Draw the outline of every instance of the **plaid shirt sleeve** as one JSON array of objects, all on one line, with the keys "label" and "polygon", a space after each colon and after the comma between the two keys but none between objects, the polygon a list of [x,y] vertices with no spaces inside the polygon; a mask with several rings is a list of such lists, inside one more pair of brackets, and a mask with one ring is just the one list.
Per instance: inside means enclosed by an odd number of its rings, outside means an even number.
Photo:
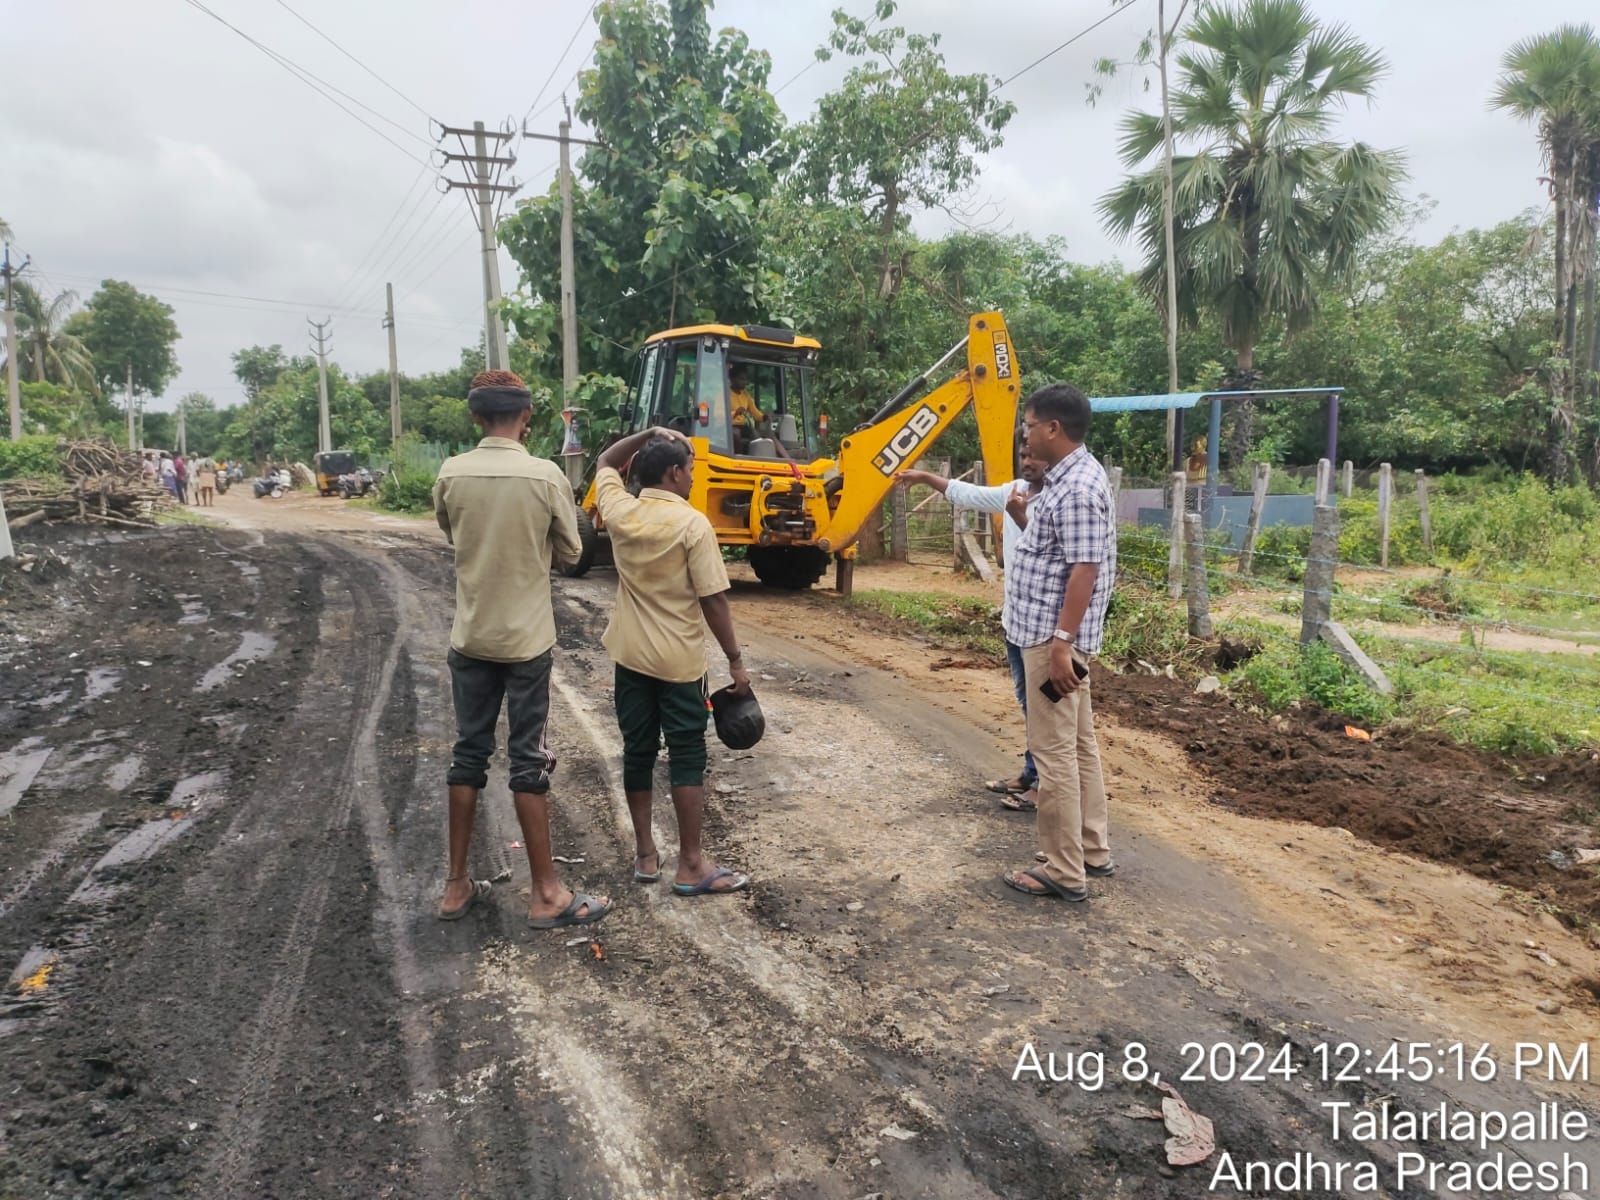
[{"label": "plaid shirt sleeve", "polygon": [[1073,487],[1057,511],[1057,531],[1061,553],[1067,563],[1092,563],[1098,565],[1107,557],[1107,532],[1110,525],[1107,498],[1102,489],[1082,485]]}]

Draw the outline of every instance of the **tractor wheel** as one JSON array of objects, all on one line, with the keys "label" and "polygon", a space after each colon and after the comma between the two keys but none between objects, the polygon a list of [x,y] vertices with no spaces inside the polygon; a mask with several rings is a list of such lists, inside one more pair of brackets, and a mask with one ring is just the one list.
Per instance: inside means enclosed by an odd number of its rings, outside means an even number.
[{"label": "tractor wheel", "polygon": [[580,556],[575,563],[560,567],[562,575],[571,578],[583,577],[588,572],[594,563],[599,537],[591,517],[582,507],[576,509],[576,519],[581,547]]},{"label": "tractor wheel", "polygon": [[825,574],[830,557],[817,547],[751,546],[748,553],[750,563],[759,580],[767,586],[790,590],[803,590],[811,587]]}]

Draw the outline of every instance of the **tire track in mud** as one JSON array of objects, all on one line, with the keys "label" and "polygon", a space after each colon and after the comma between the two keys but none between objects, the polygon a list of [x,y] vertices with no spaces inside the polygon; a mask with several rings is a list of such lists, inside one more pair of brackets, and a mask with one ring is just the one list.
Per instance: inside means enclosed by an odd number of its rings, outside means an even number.
[{"label": "tire track in mud", "polygon": [[[399,644],[391,641],[389,653],[379,656],[361,635],[362,623],[372,624],[373,604],[361,588],[343,580],[353,612],[350,632],[333,638],[327,596],[318,626],[318,658],[306,685],[314,688],[325,673],[357,685],[350,689],[359,702],[349,722],[354,731],[330,789],[332,801],[304,868],[305,883],[275,949],[266,960],[271,966],[270,982],[242,1039],[232,1097],[216,1122],[217,1145],[201,1175],[201,1194],[227,1196],[243,1194],[244,1181],[254,1164],[268,1107],[285,1055],[296,1036],[293,1024],[320,931],[326,919],[340,847],[336,835],[349,823],[354,805],[360,743],[370,715],[383,707]],[[329,671],[329,645],[352,644],[359,661],[355,680],[347,672]]]}]

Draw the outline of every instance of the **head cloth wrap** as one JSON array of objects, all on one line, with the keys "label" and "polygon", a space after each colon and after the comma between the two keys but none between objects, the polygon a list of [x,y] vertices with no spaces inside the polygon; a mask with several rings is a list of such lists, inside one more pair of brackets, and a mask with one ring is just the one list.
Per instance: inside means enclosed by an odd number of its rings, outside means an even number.
[{"label": "head cloth wrap", "polygon": [[531,407],[531,393],[519,376],[510,371],[492,370],[478,373],[473,379],[468,395],[468,410],[475,415],[489,417],[516,413]]}]

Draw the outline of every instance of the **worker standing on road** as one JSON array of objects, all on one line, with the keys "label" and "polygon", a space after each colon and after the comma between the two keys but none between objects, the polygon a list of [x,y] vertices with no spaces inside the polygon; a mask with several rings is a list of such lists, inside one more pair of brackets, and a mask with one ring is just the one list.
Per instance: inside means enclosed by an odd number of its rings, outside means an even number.
[{"label": "worker standing on road", "polygon": [[[1026,525],[1028,505],[1037,495],[1044,471],[1043,465],[1035,459],[1019,429],[1017,456],[1018,481],[986,487],[920,470],[907,470],[896,473],[896,480],[907,485],[922,484],[942,493],[954,508],[1006,514],[1002,529],[1002,554],[1007,575],[1015,569],[1017,548]],[[1022,770],[1013,778],[986,781],[985,788],[1001,795],[1000,805],[1015,812],[1034,812],[1037,805],[1037,772],[1032,753],[1025,746]],[[1006,647],[1015,693],[1026,721],[1028,696],[1021,648],[1007,638]]]},{"label": "worker standing on road", "polygon": [[[709,626],[726,656],[736,693],[748,696],[751,687],[734,630],[727,593],[730,586],[715,533],[706,517],[687,503],[693,481],[693,444],[680,433],[657,427],[618,441],[599,456],[596,483],[597,508],[611,539],[619,580],[615,607],[602,641],[615,663],[615,709],[623,739],[624,787],[635,833],[634,881],[653,884],[662,877],[662,861],[652,833],[653,773],[661,737],[665,737],[670,759],[670,789],[679,829],[679,847],[673,889],[679,896],[718,895],[746,888],[749,878],[706,860],[702,848],[707,711],[705,627]],[[629,493],[619,472],[630,460],[642,489],[637,498]]]},{"label": "worker standing on road", "polygon": [[202,506],[213,506],[215,493],[217,474],[215,465],[209,460],[202,460],[197,474],[197,501]]},{"label": "worker standing on road", "polygon": [[458,920],[490,892],[490,883],[470,879],[467,860],[479,791],[485,786],[502,700],[507,710],[510,784],[532,876],[528,924],[543,929],[592,923],[611,910],[609,898],[568,891],[557,877],[552,856],[548,802],[554,759],[545,742],[555,630],[549,578],[552,562],[575,563],[581,550],[570,486],[558,467],[528,454],[523,445],[531,418],[531,394],[519,377],[508,371],[485,371],[474,377],[468,399],[470,414],[484,435],[476,449],[446,460],[433,490],[436,519],[456,550],[456,610],[447,658],[458,732],[447,777],[449,792],[449,871],[438,917]]},{"label": "worker standing on road", "polygon": [[1108,835],[1107,804],[1090,700],[1089,657],[1100,649],[1116,568],[1116,524],[1110,485],[1104,469],[1084,445],[1090,418],[1090,404],[1081,392],[1067,384],[1051,384],[1032,394],[1025,407],[1024,428],[1032,455],[1044,466],[1043,491],[1028,510],[1028,525],[1016,549],[1017,563],[1005,572],[1006,600],[1003,617],[1007,640],[1021,647],[1029,696],[1028,740],[1039,774],[1037,809],[1041,865],[1005,874],[1007,885],[1034,896],[1056,896],[1069,901],[1087,900],[1086,876],[1104,878],[1114,874]]}]

